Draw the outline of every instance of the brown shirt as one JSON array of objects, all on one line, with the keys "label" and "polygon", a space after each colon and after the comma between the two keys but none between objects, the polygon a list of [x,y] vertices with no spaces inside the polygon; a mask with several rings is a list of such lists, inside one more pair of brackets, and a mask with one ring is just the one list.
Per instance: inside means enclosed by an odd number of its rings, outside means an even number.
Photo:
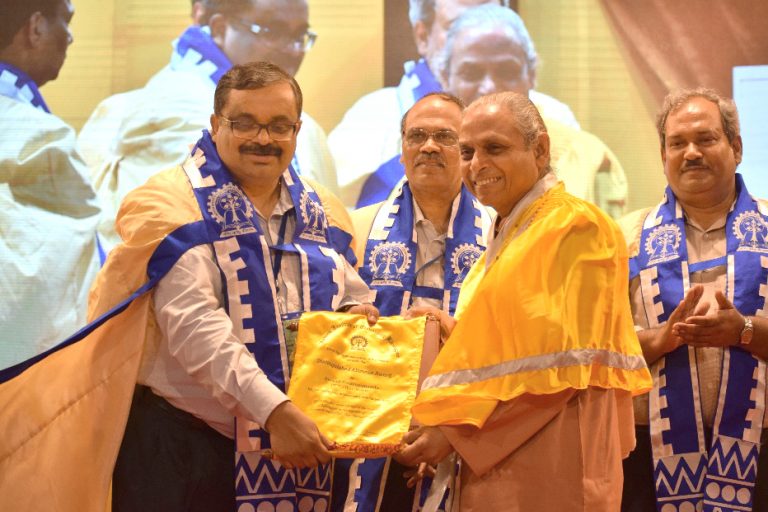
[{"label": "brown shirt", "polygon": [[570,389],[551,395],[524,395],[511,401],[500,403],[482,429],[469,426],[441,426],[442,430],[462,458],[461,485],[459,499],[461,512],[500,510],[507,512],[523,511],[557,512],[564,511],[605,512],[619,510],[623,480],[621,461],[635,445],[631,394],[625,391],[590,387],[582,391]]},{"label": "brown shirt", "polygon": [[[703,420],[706,426],[711,427],[715,416],[721,379],[721,368],[724,349],[715,347],[695,348],[699,379]],[[706,230],[686,219],[685,231],[689,265],[718,258],[726,255],[726,219],[724,218]],[[690,285],[703,284],[704,292],[701,302],[709,302],[711,312],[718,308],[714,293],[718,290],[725,292],[726,280],[726,265],[719,266],[690,274]],[[630,282],[630,298],[635,325],[640,329],[647,329],[649,325],[642,296],[639,276]],[[649,416],[648,393],[636,397],[634,401],[635,420],[638,425],[649,425]],[[763,424],[768,427],[768,414]]]}]

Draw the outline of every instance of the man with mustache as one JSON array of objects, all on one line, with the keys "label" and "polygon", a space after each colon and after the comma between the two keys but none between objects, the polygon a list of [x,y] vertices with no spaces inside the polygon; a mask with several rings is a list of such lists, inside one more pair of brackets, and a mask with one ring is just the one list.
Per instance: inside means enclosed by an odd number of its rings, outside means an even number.
[{"label": "man with mustache", "polygon": [[752,197],[737,169],[743,151],[735,103],[706,88],[672,91],[665,99],[657,121],[661,157],[668,184],[664,198],[658,206],[633,213],[622,220],[630,252],[630,299],[642,349],[654,377],[654,390],[635,399],[637,448],[624,463],[625,482],[622,511],[667,510],[739,510],[768,511],[768,452],[763,448],[768,440],[765,415],[766,363],[768,356],[767,286],[768,278],[768,237],[767,202]]},{"label": "man with mustache", "polygon": [[[450,26],[466,9],[479,5],[510,5],[507,0],[409,0],[408,14],[412,27],[412,34],[420,59],[403,63],[404,73],[397,87],[386,87],[372,92],[358,99],[328,136],[328,143],[336,164],[340,195],[345,204],[360,207],[384,200],[402,176],[402,167],[397,165],[401,143],[396,127],[402,116],[418,99],[431,92],[445,91],[455,94],[446,84],[440,75],[440,62]],[[536,70],[531,68],[525,78],[529,82],[528,95],[546,117],[555,119],[576,129],[580,127],[569,106],[553,97],[535,90]],[[530,55],[533,61],[538,60],[527,32],[524,36],[530,40],[519,42],[530,46]],[[399,172],[390,180],[386,179],[391,170],[391,165]]]},{"label": "man with mustache", "polygon": [[[189,147],[207,125],[210,105],[217,80],[232,66],[258,60],[273,62],[293,75],[297,73],[306,53],[313,45],[317,36],[309,27],[307,1],[303,0],[199,0],[192,2],[193,25],[187,28],[174,43],[169,64],[153,76],[143,88],[114,95],[100,102],[81,131],[78,140],[83,156],[89,166],[105,211],[100,230],[107,242],[107,250],[120,241],[113,227],[117,210],[124,196],[156,172],[185,161]],[[315,179],[334,192],[336,188],[335,168],[327,147],[325,132],[307,113],[303,113],[294,167],[302,175]]]},{"label": "man with mustache", "polygon": [[[128,422],[113,475],[113,511],[183,511],[286,510],[327,510],[330,491],[329,442],[306,415],[285,396],[292,363],[292,334],[287,326],[305,310],[338,310],[364,314],[374,323],[379,313],[369,302],[369,290],[353,268],[351,224],[342,204],[322,187],[300,177],[291,165],[301,125],[302,94],[291,75],[271,63],[257,62],[231,68],[218,80],[210,131],[205,130],[184,164],[157,174],[125,198],[116,222],[124,241],[113,249],[92,291],[90,318],[98,318],[131,295],[149,277],[158,282],[148,298],[116,316],[126,322],[143,322],[144,352]],[[273,459],[266,458],[265,449],[271,449]]]},{"label": "man with mustache", "polygon": [[[431,93],[418,100],[401,119],[402,159],[406,176],[386,201],[353,212],[352,216],[358,241],[359,273],[376,294],[374,304],[385,315],[404,315],[432,313],[449,321],[455,310],[461,284],[469,269],[485,248],[485,240],[490,221],[488,213],[462,184],[459,169],[458,132],[464,105],[458,98],[446,93]],[[415,490],[407,488],[403,474],[407,469],[392,459],[337,460],[334,478],[334,510],[348,510],[353,503],[357,512],[378,512],[408,510],[423,505],[421,488],[428,485],[428,480],[422,481]],[[356,480],[360,480],[361,486],[349,486]]]},{"label": "man with mustache", "polygon": [[463,282],[455,326],[445,325],[450,334],[423,383],[411,412],[423,426],[405,435],[406,447],[396,456],[406,463],[439,463],[454,450],[462,457],[459,499],[452,510],[477,511],[615,512],[619,507],[622,481],[621,460],[632,449],[632,394],[649,390],[651,380],[635,334],[626,297],[628,266],[624,241],[617,225],[597,207],[567,193],[550,166],[550,143],[547,128],[533,103],[524,95],[508,92],[480,97],[465,110],[460,132],[461,175],[466,186],[483,203],[497,211],[487,249]]}]

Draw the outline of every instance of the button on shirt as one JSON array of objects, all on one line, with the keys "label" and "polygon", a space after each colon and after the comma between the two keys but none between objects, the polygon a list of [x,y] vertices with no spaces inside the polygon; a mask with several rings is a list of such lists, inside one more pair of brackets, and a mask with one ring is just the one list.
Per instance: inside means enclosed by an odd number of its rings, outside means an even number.
[{"label": "button on shirt", "polygon": [[[721,381],[721,368],[724,349],[716,347],[695,347],[703,419],[705,426],[709,427],[713,425]],[[685,228],[689,265],[722,257],[726,254],[726,219],[724,218],[705,230],[686,218]],[[704,291],[700,303],[707,302],[710,306],[707,315],[717,310],[717,303],[714,293],[719,290],[725,292],[726,286],[726,265],[721,265],[690,274],[690,285],[702,284]],[[635,326],[643,329],[649,328],[640,285],[640,279],[637,277],[630,282],[630,296]],[[649,425],[649,414],[648,393],[634,398],[635,419],[636,424]],[[768,427],[768,416],[763,424]]]},{"label": "button on shirt", "polygon": [[[414,221],[417,238],[416,273],[416,285],[435,288],[443,290],[444,284],[446,233],[438,234],[432,222],[426,218],[414,199],[413,203],[414,211]],[[443,310],[443,300],[421,297],[412,297],[411,307],[422,306],[432,306]]]},{"label": "button on shirt", "polygon": [[[233,416],[238,415],[263,425],[275,407],[287,399],[286,395],[269,381],[243,343],[234,335],[232,323],[224,308],[222,279],[211,244],[196,246],[184,254],[157,286],[153,296],[155,316],[164,340],[156,347],[146,347],[138,381],[146,385],[173,405],[196,416],[224,435],[232,438],[234,434]],[[303,310],[299,256],[285,251],[281,259],[276,284],[280,313],[286,313]],[[296,214],[288,189],[281,183],[280,197],[268,220],[257,211],[257,219],[270,247],[279,242],[283,216],[287,216],[283,240],[292,240]],[[352,267],[344,259],[345,294],[339,306],[370,302],[370,290]],[[271,256],[273,263],[277,252],[273,249]]]}]

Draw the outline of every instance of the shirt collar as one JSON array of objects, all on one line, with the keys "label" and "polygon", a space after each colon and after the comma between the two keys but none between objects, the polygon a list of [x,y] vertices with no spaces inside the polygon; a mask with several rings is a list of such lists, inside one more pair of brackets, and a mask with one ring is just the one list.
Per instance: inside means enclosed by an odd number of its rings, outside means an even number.
[{"label": "shirt collar", "polygon": [[[696,230],[703,233],[720,230],[725,228],[727,220],[727,214],[721,217],[707,229],[703,228],[686,214],[684,208],[683,210],[684,219],[686,225]],[[735,207],[736,203],[736,199],[735,198],[729,209],[729,213],[732,212]]]},{"label": "shirt collar", "polygon": [[489,244],[497,239],[501,241],[507,236],[507,232],[520,216],[532,203],[557,184],[558,180],[554,172],[548,172],[537,181],[534,185],[515,205],[507,216],[502,218],[497,213],[497,218],[495,219],[494,226],[498,225],[498,233],[494,235],[495,229],[489,235]]},{"label": "shirt collar", "polygon": [[[412,200],[414,216],[414,226],[423,230],[428,234],[431,234],[435,240],[442,241],[447,237],[447,232],[438,235],[436,229],[431,221],[424,216],[423,212],[416,201],[415,197],[412,196]],[[460,202],[461,196],[461,192],[459,192],[452,202],[450,219],[453,219],[453,215]]]},{"label": "shirt collar", "polygon": [[287,186],[285,184],[283,179],[281,178],[278,185],[280,188],[278,200],[272,211],[267,214],[262,215],[262,212],[255,208],[253,209],[261,219],[266,220],[276,216],[282,216],[294,207],[293,201]]}]

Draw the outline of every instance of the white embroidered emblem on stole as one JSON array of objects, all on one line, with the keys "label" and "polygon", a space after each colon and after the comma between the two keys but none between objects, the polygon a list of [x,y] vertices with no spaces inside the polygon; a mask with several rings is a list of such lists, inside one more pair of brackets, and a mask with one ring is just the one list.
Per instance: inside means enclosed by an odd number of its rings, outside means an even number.
[{"label": "white embroidered emblem on stole", "polygon": [[220,236],[223,238],[257,232],[251,220],[254,214],[252,206],[243,193],[236,185],[229,183],[223,186],[211,194],[208,200],[208,210],[211,215],[223,228]]}]

